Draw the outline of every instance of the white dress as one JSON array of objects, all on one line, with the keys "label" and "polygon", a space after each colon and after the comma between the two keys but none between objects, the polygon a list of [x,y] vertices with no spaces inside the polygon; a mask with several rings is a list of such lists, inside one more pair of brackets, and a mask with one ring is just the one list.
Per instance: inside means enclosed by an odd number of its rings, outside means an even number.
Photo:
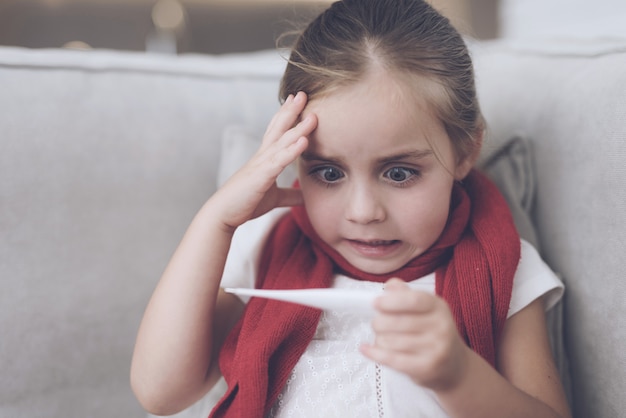
[{"label": "white dress", "polygon": [[[322,315],[314,338],[292,372],[277,401],[270,412],[270,417],[413,417],[443,418],[447,416],[432,392],[415,384],[405,375],[370,361],[359,352],[359,344],[373,340],[373,332],[370,326],[370,318],[333,311],[324,311]],[[257,263],[265,238],[277,220],[286,210],[280,209],[245,224],[236,232],[226,266],[222,282],[222,287],[254,287]],[[556,304],[563,294],[563,284],[541,259],[535,249],[528,242],[522,241],[521,260],[514,279],[513,293],[508,315],[510,317],[539,297],[544,297],[546,310]],[[338,274],[333,281],[333,287],[338,288],[382,290],[382,283],[360,281]],[[410,286],[434,293],[435,285],[434,273],[409,283]]]}]

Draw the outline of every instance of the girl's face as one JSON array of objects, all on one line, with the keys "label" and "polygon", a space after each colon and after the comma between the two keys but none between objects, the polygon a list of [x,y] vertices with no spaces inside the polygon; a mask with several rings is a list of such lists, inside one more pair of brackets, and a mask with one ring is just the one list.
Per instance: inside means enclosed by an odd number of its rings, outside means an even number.
[{"label": "girl's face", "polygon": [[356,84],[341,88],[308,104],[303,114],[314,113],[318,119],[317,129],[309,136],[309,146],[299,159],[298,172],[306,209],[312,224],[319,236],[354,266],[368,273],[381,274],[397,270],[427,250],[440,236],[448,218],[452,186],[455,179],[462,179],[469,171],[472,162],[458,163],[450,140],[442,124],[431,112],[425,102],[410,95],[401,94],[405,87],[386,74],[379,73]]}]

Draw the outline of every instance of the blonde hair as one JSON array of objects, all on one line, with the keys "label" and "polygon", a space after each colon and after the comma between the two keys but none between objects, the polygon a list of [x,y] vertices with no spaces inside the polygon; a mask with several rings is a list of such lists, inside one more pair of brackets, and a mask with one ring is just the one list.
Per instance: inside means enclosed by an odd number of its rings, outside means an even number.
[{"label": "blonde hair", "polygon": [[377,66],[406,80],[417,89],[424,86],[423,79],[433,82],[443,94],[429,94],[420,90],[412,94],[426,94],[433,109],[442,122],[451,140],[459,158],[463,158],[475,150],[485,127],[476,95],[472,62],[465,43],[460,35],[452,26],[449,21],[423,0],[343,0],[333,4],[316,18],[300,33],[293,46],[281,83],[279,96],[282,102],[289,95],[303,90],[312,100],[337,88],[359,82],[373,66]]}]

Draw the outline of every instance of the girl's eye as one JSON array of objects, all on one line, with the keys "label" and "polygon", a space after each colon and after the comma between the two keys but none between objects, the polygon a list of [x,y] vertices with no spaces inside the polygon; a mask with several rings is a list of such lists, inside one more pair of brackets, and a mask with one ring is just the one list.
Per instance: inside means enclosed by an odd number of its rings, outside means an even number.
[{"label": "girl's eye", "polygon": [[417,175],[418,173],[416,170],[402,167],[394,167],[385,172],[384,176],[393,182],[398,183],[404,183],[411,179],[412,177]]},{"label": "girl's eye", "polygon": [[344,177],[344,173],[340,170],[334,167],[323,167],[316,169],[313,173],[317,179],[325,183],[333,183],[338,181]]}]

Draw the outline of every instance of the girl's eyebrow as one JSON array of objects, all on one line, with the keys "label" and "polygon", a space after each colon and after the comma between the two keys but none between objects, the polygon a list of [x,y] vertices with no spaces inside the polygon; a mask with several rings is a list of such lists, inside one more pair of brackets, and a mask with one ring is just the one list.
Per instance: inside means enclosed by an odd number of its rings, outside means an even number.
[{"label": "girl's eyebrow", "polygon": [[306,151],[301,154],[301,158],[305,161],[321,161],[336,164],[341,164],[342,160],[344,159],[327,156],[323,156],[310,151]]},{"label": "girl's eyebrow", "polygon": [[431,156],[435,153],[430,149],[424,150],[418,150],[410,151],[393,155],[381,157],[378,161],[381,165],[399,161],[408,160],[418,160],[426,158]]},{"label": "girl's eyebrow", "polygon": [[[399,161],[410,160],[418,160],[426,158],[433,155],[434,153],[430,148],[425,150],[416,150],[404,152],[379,158],[377,161],[380,165],[383,165]],[[340,165],[345,160],[342,158],[327,156],[323,156],[310,151],[306,151],[300,155],[304,161],[320,161]]]}]

